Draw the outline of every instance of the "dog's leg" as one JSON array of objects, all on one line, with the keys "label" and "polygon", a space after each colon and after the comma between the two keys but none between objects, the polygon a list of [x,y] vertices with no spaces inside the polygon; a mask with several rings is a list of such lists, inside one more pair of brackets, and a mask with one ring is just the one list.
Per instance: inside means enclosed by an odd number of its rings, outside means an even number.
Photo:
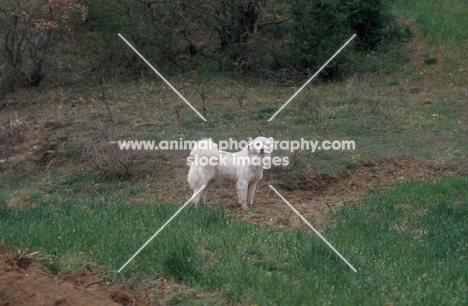
[{"label": "dog's leg", "polygon": [[[200,200],[201,194],[201,192],[199,193],[192,199],[191,203],[196,205],[197,207],[198,205]],[[193,188],[193,191],[194,193],[199,190],[202,186],[203,185],[198,185],[200,186],[196,186],[196,188]]]},{"label": "dog's leg", "polygon": [[201,192],[201,196],[203,203],[206,203],[206,198],[209,191],[213,186],[215,182],[215,180],[211,180],[206,186],[204,190]]},{"label": "dog's leg", "polygon": [[248,182],[245,180],[238,180],[236,184],[238,196],[238,203],[241,204],[241,205],[243,209],[247,209],[247,198],[248,186]]},{"label": "dog's leg", "polygon": [[252,182],[254,183],[249,184],[248,189],[248,203],[251,205],[249,206],[253,206],[254,199],[256,190],[256,188],[258,181]]},{"label": "dog's leg", "polygon": [[214,181],[215,175],[215,169],[212,167],[206,167],[194,166],[192,165],[189,171],[188,177],[188,181],[191,188],[194,193],[198,191],[204,185],[206,185],[205,188],[196,195],[191,202],[197,206],[201,197],[205,202],[207,192],[212,185],[210,186],[211,181]]}]

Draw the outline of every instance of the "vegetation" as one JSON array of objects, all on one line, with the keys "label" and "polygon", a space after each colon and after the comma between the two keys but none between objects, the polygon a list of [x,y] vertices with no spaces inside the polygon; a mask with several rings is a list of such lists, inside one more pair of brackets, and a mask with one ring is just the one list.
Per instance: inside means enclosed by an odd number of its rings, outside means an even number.
[{"label": "vegetation", "polygon": [[[13,90],[18,87],[38,86],[45,76],[44,69],[48,62],[53,60],[58,51],[59,46],[63,46],[65,42],[72,37],[66,31],[70,31],[70,27],[78,22],[75,15],[80,15],[82,20],[87,19],[88,8],[71,0],[31,1],[5,1],[0,1],[0,23],[2,28],[0,50],[2,55],[0,63],[1,68],[0,89],[5,90]],[[4,79],[5,84],[1,85]]]},{"label": "vegetation", "polygon": [[[36,258],[44,263],[49,272],[60,273],[86,268],[106,277],[107,285],[125,280],[143,284],[146,279],[160,277],[188,285],[188,289],[172,297],[170,304],[308,305],[312,304],[375,305],[467,305],[467,265],[468,209],[466,165],[468,154],[466,48],[468,25],[462,17],[468,6],[464,0],[440,1],[297,0],[288,2],[272,0],[199,1],[91,0],[10,1],[0,0],[0,140],[0,241],[18,250],[40,251]],[[282,140],[355,140],[355,151],[278,151],[274,154],[289,156],[290,166],[265,170],[265,180],[286,192],[297,192],[299,197],[315,205],[315,197],[343,196],[327,178],[346,178],[367,168],[372,180],[376,165],[391,160],[412,160],[434,172],[428,181],[413,181],[387,170],[389,188],[374,190],[350,180],[346,187],[353,196],[343,197],[344,206],[322,211],[324,221],[310,220],[359,271],[355,275],[326,245],[282,209],[259,207],[240,213],[219,203],[186,208],[120,275],[115,272],[173,213],[190,192],[184,182],[187,151],[136,152],[119,150],[111,142],[118,140],[169,140],[210,138],[243,140],[259,134]],[[353,32],[359,37],[331,63],[314,84],[305,89],[271,122],[266,121]],[[116,35],[121,32],[209,120],[203,123]],[[270,227],[245,216],[271,214]],[[208,292],[215,300],[206,301],[199,292]],[[423,43],[426,38],[431,44],[415,45],[413,35]],[[323,183],[331,190],[308,188]],[[432,180],[435,176],[448,173],[454,176]]]},{"label": "vegetation", "polygon": [[[109,141],[126,140],[149,140],[157,142],[164,140],[194,140],[209,137],[216,141],[232,138],[241,141],[260,133],[278,140],[301,140],[315,141],[354,140],[357,150],[329,151],[302,150],[298,151],[278,150],[273,154],[289,157],[290,165],[286,168],[272,168],[264,174],[273,181],[295,189],[292,179],[308,180],[315,175],[325,175],[338,172],[346,174],[354,167],[363,163],[385,161],[393,158],[436,161],[455,170],[459,169],[468,156],[465,128],[463,124],[465,104],[462,91],[445,89],[435,93],[412,93],[404,89],[405,84],[420,77],[410,73],[403,77],[380,78],[376,77],[365,80],[356,77],[343,84],[331,84],[316,86],[303,92],[271,122],[266,121],[298,88],[267,88],[261,81],[250,79],[243,81],[220,75],[203,82],[193,83],[188,75],[170,80],[199,111],[205,108],[207,123],[200,120],[163,82],[129,83],[124,86],[106,86],[106,98],[110,101],[115,123],[111,122],[105,104],[101,102],[101,89],[63,89],[61,97],[52,92],[35,102],[56,101],[61,107],[60,112],[74,112],[74,116],[64,116],[60,122],[65,127],[54,132],[49,139],[60,144],[56,154],[45,159],[43,164],[77,166],[93,173],[97,172],[107,177],[117,176],[123,179],[133,179],[163,170],[167,162],[176,160],[182,163],[188,154],[189,150],[165,151],[122,151],[110,145]],[[20,166],[10,172],[13,180],[28,174]],[[41,159],[42,151],[37,151],[32,158]],[[200,94],[205,94],[205,102],[201,99]],[[39,116],[31,111],[30,116]]]},{"label": "vegetation", "polygon": [[[113,1],[82,1],[78,4],[71,0],[33,1],[5,1],[0,1],[0,23],[5,30],[0,35],[0,50],[4,55],[4,71],[7,81],[2,88],[9,91],[19,87],[38,86],[46,76],[52,83],[64,85],[68,82],[92,82],[94,78],[104,78],[127,77],[140,78],[147,67],[129,50],[123,46],[116,34],[121,32],[157,67],[166,73],[175,74],[193,71],[204,72],[237,70],[275,78],[283,82],[294,77],[301,76],[319,67],[355,32],[358,36],[356,42],[328,67],[321,77],[328,79],[336,79],[350,72],[353,59],[359,57],[359,50],[375,50],[398,41],[403,32],[391,17],[386,0],[372,1],[367,0],[345,1],[341,0],[313,1],[296,0],[289,4],[279,1],[256,1],[248,0],[224,1],[220,0],[202,1],[143,1],[139,0]],[[74,64],[73,68],[66,63],[71,59]]]},{"label": "vegetation", "polygon": [[[391,304],[462,305],[467,304],[468,288],[465,282],[468,278],[467,262],[468,210],[468,177],[442,179],[436,182],[405,182],[388,191],[376,191],[354,204],[349,204],[330,218],[336,219],[336,225],[325,230],[324,235],[359,270],[356,275],[317,237],[303,230],[284,230],[235,221],[224,211],[210,206],[190,207],[175,219],[164,232],[149,244],[122,273],[127,277],[141,279],[162,276],[194,286],[193,292],[208,290],[232,303],[267,305],[354,304]],[[120,278],[115,272],[175,211],[176,207],[165,205],[136,205],[124,199],[108,205],[109,199],[89,196],[84,198],[51,195],[23,194],[22,197],[34,197],[34,205],[26,210],[5,208],[7,195],[2,192],[2,203],[0,208],[1,240],[17,248],[28,248],[32,251],[41,250],[41,256],[52,272],[65,272],[84,266],[105,268],[110,278],[106,282],[114,282]],[[184,292],[188,297],[186,306],[198,299],[190,292]],[[173,299],[183,300],[179,295]]]},{"label": "vegetation", "polygon": [[468,8],[466,1],[460,0],[445,1],[427,0],[406,1],[402,0],[395,0],[393,5],[392,5],[394,12],[418,24],[424,37],[434,44],[447,44],[457,46],[465,45],[468,38],[468,35],[466,31],[467,27],[465,20],[466,12]]}]

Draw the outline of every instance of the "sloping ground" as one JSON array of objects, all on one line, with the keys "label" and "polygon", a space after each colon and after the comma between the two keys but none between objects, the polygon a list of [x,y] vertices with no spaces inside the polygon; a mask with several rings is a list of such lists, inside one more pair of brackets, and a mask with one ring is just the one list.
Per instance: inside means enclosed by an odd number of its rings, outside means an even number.
[{"label": "sloping ground", "polygon": [[151,293],[144,289],[131,291],[133,292],[140,291],[138,297],[126,289],[125,285],[117,285],[107,286],[103,279],[86,270],[78,271],[68,274],[55,276],[46,272],[42,264],[33,260],[34,254],[15,253],[4,244],[0,244],[0,306],[82,306],[117,306],[122,305],[127,306],[150,305],[152,301],[165,304],[173,294],[180,292],[185,286],[161,280],[148,280],[144,285],[152,288]]},{"label": "sloping ground", "polygon": [[453,47],[441,44],[439,45],[432,45],[423,37],[417,24],[399,17],[399,23],[403,26],[409,27],[414,35],[411,39],[404,47],[406,56],[408,57],[405,69],[413,69],[419,74],[416,78],[415,89],[427,91],[443,87],[448,87],[465,86],[468,78],[468,69],[466,69],[467,63],[464,61]]},{"label": "sloping ground", "polygon": [[96,276],[86,275],[80,276],[80,282],[76,276],[70,276],[59,278],[45,272],[41,263],[34,262],[32,257],[24,254],[16,253],[3,244],[0,244],[0,306],[7,306],[36,305],[62,305],[85,306],[100,305],[104,306],[131,305],[143,305],[130,296],[123,288],[113,287],[108,287],[101,283],[95,285],[89,286],[88,285],[100,280]]},{"label": "sloping ground", "polygon": [[[401,181],[411,179],[433,180],[441,176],[460,174],[468,174],[467,166],[454,171],[444,165],[432,164],[408,160],[393,159],[358,165],[347,174],[318,175],[296,183],[296,188],[291,191],[269,180],[267,175],[259,185],[254,208],[248,211],[241,211],[236,201],[234,186],[229,183],[220,183],[209,195],[209,202],[219,203],[232,211],[239,210],[236,217],[253,222],[288,228],[303,226],[289,208],[267,187],[270,182],[307,218],[319,227],[332,224],[332,219],[328,214],[335,211],[347,202],[357,200],[359,195],[375,188],[384,188]],[[68,275],[55,276],[47,273],[42,264],[34,261],[34,257],[14,252],[4,245],[0,244],[0,306],[35,305],[147,305],[154,301],[164,304],[173,294],[185,288],[181,285],[174,284],[163,280],[149,280],[152,289],[135,296],[123,285],[107,286],[100,277],[89,271],[76,271]],[[44,166],[44,172],[60,165],[54,162],[62,162],[53,157],[58,151],[58,145],[61,140],[50,137],[56,130],[65,128],[69,125],[64,118],[77,115],[67,113],[59,106],[55,110],[44,108],[41,115],[18,117],[17,113],[25,106],[18,101],[4,108],[0,117],[0,127],[2,131],[10,131],[7,137],[13,143],[8,148],[8,154],[0,158],[0,171],[16,168],[22,161],[26,161],[19,173],[20,177],[27,174],[38,165]],[[457,85],[456,79],[447,78],[443,57],[447,50],[442,48],[435,49],[416,36],[406,47],[410,57],[406,68],[413,68],[421,74],[415,85],[422,91],[444,86]],[[161,177],[167,175],[149,188],[136,196],[141,204],[148,204],[149,200],[157,197],[168,203],[179,205],[187,200],[191,194],[185,182],[188,169],[185,164],[177,164],[176,160],[184,160],[177,157],[159,173],[153,174]],[[424,63],[425,53],[440,59],[432,64]],[[460,67],[453,75],[462,78],[468,74]],[[8,205],[22,205],[21,199],[13,198]],[[186,189],[181,193],[181,186]]]}]

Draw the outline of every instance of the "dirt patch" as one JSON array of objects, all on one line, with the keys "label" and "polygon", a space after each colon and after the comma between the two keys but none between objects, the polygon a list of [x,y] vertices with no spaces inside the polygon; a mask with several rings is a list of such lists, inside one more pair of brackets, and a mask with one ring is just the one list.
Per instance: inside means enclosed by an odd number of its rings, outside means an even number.
[{"label": "dirt patch", "polygon": [[[393,159],[374,163],[365,163],[345,174],[315,175],[297,184],[297,189],[290,190],[277,186],[280,193],[308,219],[313,221],[319,228],[333,224],[332,213],[347,203],[356,201],[363,195],[377,188],[389,188],[398,183],[412,179],[429,180],[434,180],[442,176],[455,175],[454,171],[443,165],[427,164],[418,161]],[[255,210],[246,214],[245,218],[282,227],[296,227],[303,226],[296,215],[292,213],[288,207],[270,189],[267,182],[261,182],[257,195],[257,205],[262,208]]]},{"label": "dirt patch", "polygon": [[[234,183],[222,181],[218,182],[208,195],[208,201],[224,208],[234,213],[237,218],[257,224],[266,224],[283,228],[295,228],[303,226],[299,219],[283,201],[267,186],[271,184],[302,214],[315,225],[319,228],[333,224],[333,219],[331,213],[347,203],[358,200],[360,196],[376,188],[389,188],[395,184],[409,180],[416,179],[432,181],[442,176],[449,176],[457,174],[467,174],[466,169],[455,171],[442,164],[433,163],[433,164],[410,160],[393,159],[369,163],[364,163],[351,170],[346,174],[335,173],[326,175],[313,175],[306,179],[293,183],[296,187],[292,190],[286,188],[271,179],[267,170],[264,179],[258,183],[254,207],[245,211],[237,203],[237,197]],[[171,175],[164,180],[159,180],[152,187],[141,193],[142,203],[144,203],[144,198],[153,198],[158,194],[163,202],[178,205],[185,202],[192,194],[185,182],[188,168],[185,164],[174,162],[170,168]],[[186,186],[185,192],[181,192],[181,183]]]},{"label": "dirt patch", "polygon": [[21,209],[29,207],[31,204],[26,201],[25,201],[19,197],[15,197],[10,200],[9,201],[7,205],[7,206],[11,208],[15,207],[17,208],[21,208]]},{"label": "dirt patch", "polygon": [[128,290],[124,284],[107,286],[104,279],[86,270],[81,270],[68,274],[55,276],[47,273],[41,263],[34,261],[34,254],[16,253],[4,244],[0,244],[0,306],[20,306],[24,305],[65,306],[92,306],[123,305],[128,306],[149,305],[153,302],[164,304],[175,294],[187,287],[159,279],[153,280],[147,280],[132,291]]}]

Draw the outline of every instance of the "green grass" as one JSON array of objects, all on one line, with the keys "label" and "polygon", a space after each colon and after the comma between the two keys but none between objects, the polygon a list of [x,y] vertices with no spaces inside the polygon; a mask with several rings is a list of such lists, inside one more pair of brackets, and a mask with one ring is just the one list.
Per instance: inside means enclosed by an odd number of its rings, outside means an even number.
[{"label": "green grass", "polygon": [[[270,170],[281,183],[288,184],[291,177],[306,178],[313,174],[325,174],[345,171],[350,162],[358,165],[363,162],[402,158],[421,160],[433,160],[455,167],[468,158],[468,129],[465,117],[466,94],[456,89],[442,89],[432,92],[412,92],[408,89],[414,77],[411,73],[400,76],[369,76],[353,82],[330,84],[316,84],[302,92],[271,122],[266,121],[302,84],[292,87],[269,87],[262,81],[232,79],[226,76],[195,84],[189,75],[175,79],[174,84],[198,110],[204,109],[197,91],[202,89],[209,93],[206,103],[208,121],[204,122],[187,106],[181,112],[179,121],[173,109],[175,104],[182,103],[174,93],[159,82],[135,83],[124,86],[112,85],[107,89],[116,124],[108,123],[104,104],[98,100],[99,91],[66,88],[63,94],[87,101],[82,107],[90,110],[64,119],[72,125],[56,130],[51,138],[64,139],[56,157],[80,165],[86,164],[85,170],[95,170],[90,167],[97,158],[95,148],[109,148],[108,140],[149,140],[157,142],[163,140],[198,140],[209,136],[216,141],[229,139],[244,140],[258,135],[271,136],[278,140],[353,140],[356,144],[356,151],[301,151],[296,154],[285,151],[278,151],[273,154],[290,157],[290,167]],[[170,162],[183,162],[189,151],[169,152],[148,152],[137,152],[140,159],[130,165],[134,176],[143,175],[150,170],[156,172]],[[109,169],[120,165],[115,161],[129,156],[100,155]],[[247,105],[241,109],[235,97],[239,92],[243,94]],[[18,167],[12,171],[12,181],[25,174]],[[72,112],[73,105],[64,101],[63,110]],[[108,139],[103,137],[102,127],[105,127]]]},{"label": "green grass", "polygon": [[[261,96],[263,100],[249,104],[248,110],[240,111],[234,103],[226,103],[222,106],[208,104],[209,114],[207,123],[197,119],[192,112],[186,111],[177,131],[193,139],[212,137],[215,141],[230,138],[246,139],[260,132],[264,135],[273,137],[277,140],[299,140],[303,138],[307,140],[354,140],[356,144],[356,151],[322,151],[318,152],[302,151],[295,155],[285,151],[274,152],[279,155],[286,155],[295,160],[293,172],[296,177],[306,177],[313,173],[330,173],[342,170],[344,160],[356,162],[371,160],[384,160],[393,157],[415,159],[443,160],[449,164],[457,164],[462,158],[466,158],[466,146],[461,141],[452,150],[446,151],[461,138],[466,138],[461,131],[467,130],[463,116],[465,96],[454,98],[448,89],[431,95],[431,103],[421,103],[424,98],[405,92],[397,93],[406,79],[398,80],[398,86],[393,88],[381,83],[362,82],[345,89],[343,84],[319,85],[303,92],[271,122],[266,121],[297,89],[278,88],[267,92],[259,86],[252,86],[249,101]],[[280,180],[285,173],[280,172]]]},{"label": "green grass", "polygon": [[[31,89],[31,95],[37,99],[33,109],[17,110],[22,115],[40,118],[64,126],[55,130],[47,139],[61,139],[58,151],[48,160],[30,169],[31,161],[23,161],[10,171],[10,190],[0,190],[0,240],[17,249],[41,250],[39,258],[51,272],[61,273],[89,266],[106,271],[113,282],[121,280],[116,271],[175,211],[175,207],[162,204],[158,187],[165,184],[172,171],[169,165],[183,162],[188,152],[142,152],[131,166],[132,180],[119,179],[116,173],[100,173],[93,163],[98,147],[109,169],[118,164],[115,154],[105,155],[109,140],[195,140],[208,137],[218,140],[232,138],[242,140],[261,134],[280,140],[355,140],[356,151],[274,152],[291,158],[288,168],[274,168],[266,172],[285,188],[294,189],[293,179],[307,180],[315,174],[348,173],[365,162],[404,158],[452,166],[455,170],[468,159],[468,127],[466,119],[467,94],[461,89],[413,88],[422,75],[413,67],[399,73],[406,56],[399,48],[386,54],[369,53],[359,73],[346,82],[324,84],[314,81],[271,122],[266,121],[306,80],[293,81],[284,86],[237,75],[186,75],[170,78],[171,83],[199,110],[203,109],[200,93],[206,93],[206,123],[186,106],[177,118],[173,106],[184,103],[155,76],[144,82],[120,84],[108,83],[105,89],[116,123],[110,124],[99,88]],[[176,294],[170,303],[190,305],[198,303],[196,290],[207,290],[222,301],[252,305],[392,304],[463,305],[468,303],[467,239],[468,233],[468,178],[444,178],[436,182],[407,182],[386,191],[373,191],[358,202],[347,205],[331,216],[336,226],[325,229],[324,234],[360,272],[356,275],[315,236],[304,230],[284,230],[235,221],[223,210],[207,206],[189,207],[178,217],[123,271],[124,276],[136,281],[161,276],[190,285],[193,291]],[[465,16],[468,9],[467,1],[405,1],[395,0],[392,5],[394,12],[417,23],[425,38],[436,44],[446,44],[453,48],[442,58],[428,50],[423,59],[427,66],[439,63],[447,64],[447,73],[462,72],[468,29]],[[7,208],[6,204],[13,197],[20,198],[31,206],[24,210]],[[279,218],[277,225],[290,226],[289,218]],[[39,148],[32,156],[40,161],[42,152]],[[102,126],[110,138],[102,136]]]},{"label": "green grass", "polygon": [[[265,305],[379,305],[386,304],[409,305],[465,305],[468,301],[468,240],[468,177],[451,177],[432,182],[409,181],[396,186],[390,190],[372,192],[357,203],[348,204],[331,216],[336,222],[336,226],[327,228],[323,235],[359,270],[356,275],[318,238],[305,230],[284,230],[235,221],[222,210],[208,206],[189,207],[182,213],[132,261],[123,272],[124,276],[139,280],[161,276],[201,288],[233,303]],[[112,204],[107,204],[107,198],[61,196],[54,194],[32,195],[34,206],[23,209],[6,208],[6,203],[13,195],[3,190],[0,196],[0,240],[17,249],[41,250],[41,258],[50,270],[57,273],[90,266],[104,269],[117,280],[116,270],[176,211],[176,207],[161,204],[145,205],[133,204],[130,196],[124,197]],[[198,298],[188,293],[176,297],[173,302],[188,305]]]},{"label": "green grass", "polygon": [[464,0],[416,0],[412,1],[400,0],[395,0],[392,4],[393,11],[397,14],[405,18],[416,22],[420,27],[421,31],[425,38],[435,44],[448,44],[456,46],[466,46],[468,38],[468,24],[466,20],[468,9],[468,3]]}]

